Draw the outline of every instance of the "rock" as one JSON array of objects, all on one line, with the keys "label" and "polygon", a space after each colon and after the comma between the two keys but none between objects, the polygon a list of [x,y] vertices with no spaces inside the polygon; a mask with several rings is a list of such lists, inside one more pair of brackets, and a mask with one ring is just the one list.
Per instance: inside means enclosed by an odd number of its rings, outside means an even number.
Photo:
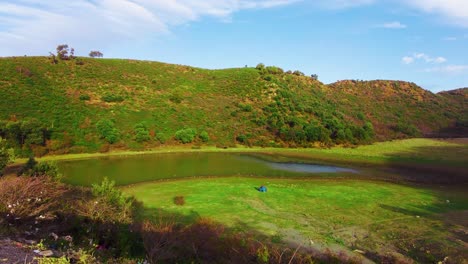
[{"label": "rock", "polygon": [[43,250],[45,251],[40,251],[38,254],[41,256],[46,257],[50,257],[54,256],[54,254],[52,250]]},{"label": "rock", "polygon": [[25,243],[30,245],[34,245],[37,244],[37,241],[33,240],[24,240]]},{"label": "rock", "polygon": [[53,232],[48,236],[50,236],[55,240],[56,240],[60,237],[58,235]]},{"label": "rock", "polygon": [[355,249],[354,252],[358,253],[363,255],[367,253],[366,252],[358,249]]}]

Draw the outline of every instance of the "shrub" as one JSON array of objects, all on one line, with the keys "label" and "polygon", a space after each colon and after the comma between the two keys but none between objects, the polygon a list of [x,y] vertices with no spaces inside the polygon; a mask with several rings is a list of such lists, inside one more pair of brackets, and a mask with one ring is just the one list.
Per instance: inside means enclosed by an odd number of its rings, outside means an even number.
[{"label": "shrub", "polygon": [[162,144],[166,143],[168,139],[168,138],[164,133],[160,132],[158,133],[156,133],[156,139]]},{"label": "shrub", "polygon": [[106,94],[101,97],[101,99],[102,101],[107,102],[123,102],[124,100],[123,96],[119,95],[111,94]]},{"label": "shrub", "polygon": [[284,70],[278,67],[274,66],[269,66],[265,68],[268,73],[276,75],[276,74],[280,74],[284,73]]},{"label": "shrub", "polygon": [[116,143],[119,139],[119,131],[116,129],[113,121],[106,119],[102,119],[96,123],[96,127],[101,138],[106,140],[107,142],[111,144]]},{"label": "shrub", "polygon": [[416,126],[405,121],[400,121],[394,128],[395,131],[400,132],[409,136],[417,136],[421,133],[420,132]]},{"label": "shrub", "polygon": [[176,132],[175,135],[175,139],[178,140],[184,144],[193,142],[196,136],[196,130],[191,128],[186,128],[188,129],[183,129]]},{"label": "shrub", "polygon": [[90,100],[90,96],[86,94],[81,94],[79,97],[80,100],[85,101],[89,101]]},{"label": "shrub", "polygon": [[181,206],[185,204],[185,200],[184,196],[177,196],[175,197],[174,198],[174,204]]},{"label": "shrub", "polygon": [[209,136],[207,132],[206,131],[202,131],[199,136],[199,138],[203,141],[201,142],[205,142],[205,143],[209,141]]},{"label": "shrub", "polygon": [[115,183],[114,181],[110,181],[106,176],[100,184],[92,184],[92,193],[97,197],[102,198],[114,205],[121,206],[125,205],[127,200],[125,196],[123,194],[119,189],[115,188]]},{"label": "shrub", "polygon": [[257,63],[256,69],[262,71],[265,69],[265,65],[263,63],[259,63],[258,65]]},{"label": "shrub", "polygon": [[304,76],[306,75],[302,72],[298,70],[294,71],[292,74],[299,76]]},{"label": "shrub", "polygon": [[61,210],[61,202],[63,197],[68,190],[68,188],[64,185],[56,182],[47,177],[11,177],[0,179],[0,214],[4,214],[3,218],[9,221],[16,221],[29,219],[37,217],[41,215],[45,216]]},{"label": "shrub", "polygon": [[30,157],[25,165],[21,169],[18,174],[20,175],[34,177],[49,177],[53,180],[58,181],[60,180],[62,176],[59,171],[58,166],[53,162],[38,162],[33,158],[35,157]]},{"label": "shrub", "polygon": [[140,143],[143,142],[151,140],[151,138],[150,133],[145,123],[140,123],[136,125],[134,129],[135,135],[135,140]]},{"label": "shrub", "polygon": [[12,149],[7,149],[5,146],[5,142],[0,136],[0,177],[3,173],[3,171],[6,166],[14,160],[14,150]]}]

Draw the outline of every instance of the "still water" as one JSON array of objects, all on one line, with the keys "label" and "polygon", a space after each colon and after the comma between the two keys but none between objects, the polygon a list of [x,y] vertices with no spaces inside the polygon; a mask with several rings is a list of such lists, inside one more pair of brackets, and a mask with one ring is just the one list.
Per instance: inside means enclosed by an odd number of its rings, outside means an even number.
[{"label": "still water", "polygon": [[170,153],[168,154],[156,154],[125,156],[116,156],[83,160],[65,161],[58,163],[59,167],[64,176],[65,182],[76,185],[89,185],[101,181],[105,177],[115,181],[117,185],[125,185],[148,181],[177,178],[198,177],[237,176],[276,177],[303,177],[334,173],[357,173],[352,169],[332,166],[298,163],[273,162],[253,155],[233,153]]}]

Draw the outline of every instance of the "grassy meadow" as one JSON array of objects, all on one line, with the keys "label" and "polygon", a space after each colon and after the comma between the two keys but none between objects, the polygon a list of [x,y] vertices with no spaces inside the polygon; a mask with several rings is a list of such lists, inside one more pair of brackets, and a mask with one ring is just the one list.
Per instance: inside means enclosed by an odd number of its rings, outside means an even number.
[{"label": "grassy meadow", "polygon": [[[235,178],[196,179],[148,183],[125,187],[124,191],[142,201],[147,211],[147,216],[157,222],[162,217],[179,215],[173,220],[187,224],[200,217],[213,219],[237,231],[253,231],[276,242],[281,241],[294,246],[301,245],[305,248],[346,248],[351,251],[357,249],[367,252],[365,256],[382,255],[388,251],[397,252],[421,262],[431,262],[442,260],[445,254],[459,256],[463,250],[463,243],[457,240],[457,230],[462,227],[463,222],[449,222],[465,215],[468,209],[468,196],[460,192],[444,192],[440,190],[423,189],[415,187],[381,183],[349,180],[306,180]],[[185,204],[177,205],[174,201],[175,196],[184,196]],[[266,193],[259,192],[254,188],[264,184],[269,188]]]}]

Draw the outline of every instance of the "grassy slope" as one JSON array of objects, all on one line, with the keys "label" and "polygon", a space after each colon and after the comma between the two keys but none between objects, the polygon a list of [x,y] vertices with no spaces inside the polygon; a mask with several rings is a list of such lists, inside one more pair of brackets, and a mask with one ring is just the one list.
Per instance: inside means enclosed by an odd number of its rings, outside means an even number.
[{"label": "grassy slope", "polygon": [[[466,195],[454,192],[446,193],[396,185],[358,181],[296,180],[237,178],[220,178],[216,179],[193,179],[184,181],[147,183],[124,188],[124,190],[143,202],[151,217],[163,213],[174,213],[185,216],[177,221],[189,222],[198,217],[209,217],[234,228],[244,230],[255,230],[270,237],[276,237],[283,240],[310,246],[310,240],[321,246],[338,244],[348,248],[380,253],[396,251],[424,262],[460,255],[464,246],[455,239],[453,232],[458,227],[448,225],[443,215],[449,212],[459,212],[453,215],[461,214],[460,210],[467,210],[468,201]],[[175,196],[185,196],[186,205],[176,206],[173,201]],[[265,185],[269,188],[267,193],[259,193],[253,187]],[[420,248],[425,248],[421,253]]]},{"label": "grassy slope", "polygon": [[[143,61],[108,59],[92,59],[80,58],[84,65],[77,65],[74,61],[62,62],[53,66],[46,57],[0,58],[0,119],[13,119],[36,118],[52,128],[52,143],[59,145],[71,138],[72,144],[63,152],[90,152],[98,150],[103,143],[98,137],[95,126],[96,122],[103,118],[113,119],[123,136],[123,141],[116,145],[121,148],[142,149],[142,145],[133,141],[133,126],[144,120],[154,133],[162,133],[169,138],[178,130],[185,127],[195,128],[199,131],[206,130],[210,136],[210,143],[222,145],[234,145],[236,136],[250,134],[252,144],[268,145],[273,140],[279,140],[266,129],[265,121],[269,115],[263,108],[274,102],[281,104],[281,114],[285,119],[320,120],[326,115],[361,127],[366,119],[373,123],[380,140],[402,136],[391,129],[400,120],[414,124],[423,132],[434,132],[451,125],[464,114],[461,103],[450,97],[433,94],[409,83],[384,81],[366,82],[342,82],[328,86],[304,76],[284,75],[274,76],[273,81],[265,81],[256,69],[248,68],[217,70],[207,70],[177,65]],[[106,103],[100,98],[107,94],[121,95],[125,100],[120,103]],[[89,101],[80,100],[81,95],[91,96]],[[155,147],[159,144],[154,140],[146,145]],[[166,143],[173,146],[176,142],[170,140]]]}]

